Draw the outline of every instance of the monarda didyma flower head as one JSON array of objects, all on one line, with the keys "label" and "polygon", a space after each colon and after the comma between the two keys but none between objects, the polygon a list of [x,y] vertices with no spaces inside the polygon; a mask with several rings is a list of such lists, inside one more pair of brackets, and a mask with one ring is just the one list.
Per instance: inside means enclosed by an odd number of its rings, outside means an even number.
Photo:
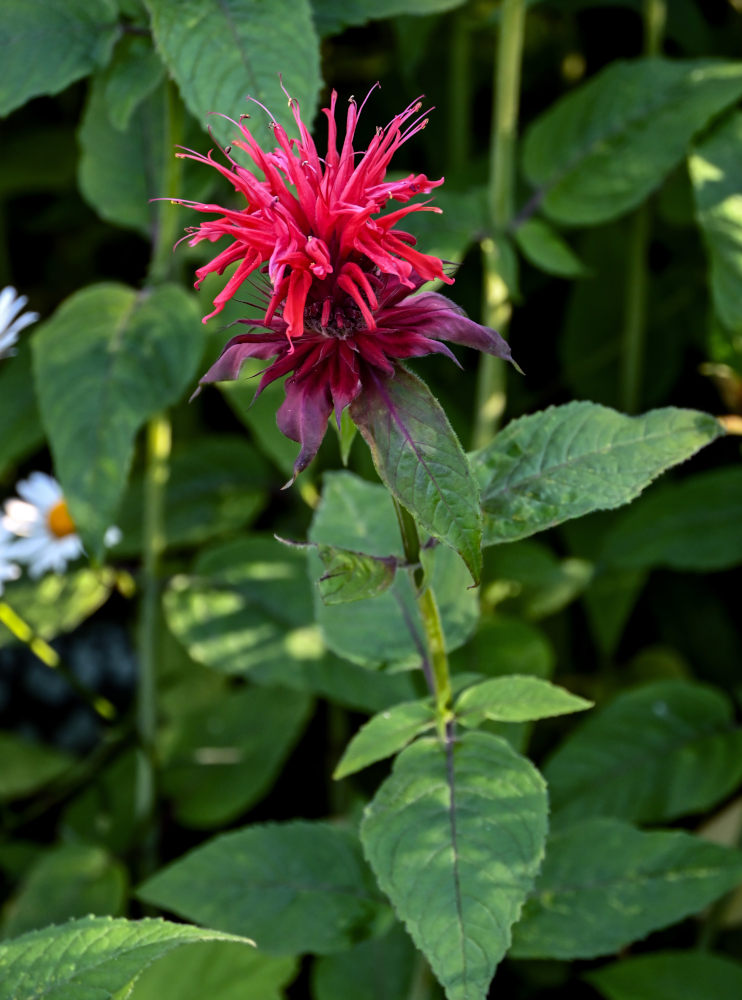
[{"label": "monarda didyma flower head", "polygon": [[[378,128],[365,152],[355,152],[353,142],[361,109],[350,99],[343,142],[339,151],[335,116],[337,95],[333,90],[328,117],[327,155],[321,159],[302,119],[297,101],[288,98],[300,137],[290,139],[280,123],[270,122],[278,146],[271,152],[263,151],[241,119],[233,145],[245,151],[264,176],[261,180],[223,151],[227,164],[189,150],[177,154],[214,166],[248,202],[244,208],[231,210],[212,203],[179,202],[214,217],[189,230],[189,245],[228,237],[232,243],[197,272],[197,288],[207,274],[238,264],[204,321],[220,312],[253,272],[259,271],[267,285],[265,315],[238,320],[255,331],[234,337],[200,383],[236,379],[246,358],[275,359],[263,372],[257,391],[286,374],[286,397],[276,415],[281,432],[302,445],[295,464],[295,476],[315,457],[333,410],[337,417],[367,389],[393,377],[399,360],[440,352],[456,360],[442,339],[510,359],[510,350],[499,334],[468,319],[460,308],[439,293],[417,291],[432,278],[451,284],[440,259],[416,250],[414,236],[396,227],[409,213],[441,210],[422,203],[409,203],[415,195],[427,194],[442,183],[417,173],[392,182],[384,179],[395,150],[427,124],[420,101],[413,102],[384,128]],[[381,214],[391,200],[404,206]]]}]

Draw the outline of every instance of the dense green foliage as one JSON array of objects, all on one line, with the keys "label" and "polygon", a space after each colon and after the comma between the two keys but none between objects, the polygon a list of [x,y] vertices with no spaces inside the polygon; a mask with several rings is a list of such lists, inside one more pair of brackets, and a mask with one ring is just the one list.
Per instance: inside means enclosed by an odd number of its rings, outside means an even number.
[{"label": "dense green foliage", "polygon": [[[742,177],[742,5],[729,0],[4,0],[0,22],[0,286],[13,285],[42,317],[0,361],[0,502],[37,469],[56,475],[85,552],[67,570],[0,581],[0,1000],[203,1000],[549,1000],[738,1000],[742,981],[742,636],[737,628],[742,537]],[[248,361],[239,380],[192,393],[259,292],[247,285],[207,327],[199,323],[224,281],[212,275],[194,292],[191,274],[213,255],[205,245],[172,247],[196,214],[171,198],[241,207],[223,177],[173,153],[230,143],[242,113],[264,148],[274,144],[268,113],[294,135],[283,83],[323,149],[330,89],[361,100],[378,80],[359,125],[359,147],[422,91],[432,107],[425,131],[403,147],[393,169],[447,179],[429,198],[443,210],[405,218],[421,249],[449,261],[457,282],[443,291],[475,319],[507,336],[517,367],[455,347],[461,369],[442,356],[415,358],[352,405],[289,489],[297,446],[276,428],[280,381],[251,401],[263,361]]]}]

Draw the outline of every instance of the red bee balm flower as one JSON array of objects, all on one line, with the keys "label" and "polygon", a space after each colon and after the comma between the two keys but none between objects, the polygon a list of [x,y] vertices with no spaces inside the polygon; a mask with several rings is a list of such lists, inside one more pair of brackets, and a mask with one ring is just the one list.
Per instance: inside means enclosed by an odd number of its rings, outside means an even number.
[{"label": "red bee balm flower", "polygon": [[[353,141],[361,109],[350,99],[343,145],[338,152],[335,114],[337,95],[333,90],[329,109],[323,109],[328,121],[328,148],[322,160],[300,115],[299,103],[288,98],[300,137],[291,140],[280,123],[270,122],[278,146],[271,152],[263,152],[241,118],[233,145],[245,151],[264,175],[261,180],[224,153],[227,164],[189,150],[176,154],[214,166],[248,202],[242,210],[195,202],[180,202],[214,217],[189,230],[189,245],[226,236],[233,242],[197,272],[196,288],[211,271],[220,274],[236,262],[236,269],[214,301],[215,308],[204,321],[217,314],[255,270],[267,281],[268,305],[262,317],[237,321],[259,331],[234,336],[200,383],[236,379],[245,358],[276,359],[263,372],[257,392],[278,378],[291,373],[285,384],[286,398],[276,414],[280,431],[301,444],[294,475],[305,469],[317,452],[333,409],[339,421],[342,410],[378,381],[393,378],[399,360],[438,352],[457,360],[440,340],[448,339],[510,360],[510,350],[499,334],[468,319],[460,308],[439,293],[416,293],[423,283],[434,278],[451,285],[440,259],[416,250],[414,236],[394,227],[413,211],[441,211],[424,203],[407,204],[414,195],[427,194],[442,183],[417,173],[396,181],[384,180],[393,152],[428,123],[417,100],[376,133],[363,154],[354,152]],[[405,206],[381,215],[389,201],[403,202]]]}]

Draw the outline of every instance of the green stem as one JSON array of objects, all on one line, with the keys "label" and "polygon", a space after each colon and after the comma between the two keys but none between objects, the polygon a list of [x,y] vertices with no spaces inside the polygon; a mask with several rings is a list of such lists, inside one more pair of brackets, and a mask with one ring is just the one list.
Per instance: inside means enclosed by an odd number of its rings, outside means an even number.
[{"label": "green stem", "polygon": [[412,515],[393,497],[406,560],[410,566],[416,590],[416,599],[424,631],[433,688],[438,733],[443,742],[447,742],[447,725],[451,719],[452,693],[449,668],[441,619],[433,588],[420,562],[420,544],[417,526]]},{"label": "green stem", "polygon": [[628,239],[624,321],[621,357],[621,406],[626,413],[635,413],[639,406],[644,365],[648,288],[647,256],[650,228],[649,204],[644,204],[634,213]]},{"label": "green stem", "polygon": [[146,430],[147,453],[144,490],[142,602],[139,638],[139,674],[136,713],[136,728],[138,740],[137,769],[135,792],[135,818],[143,832],[142,869],[151,868],[155,849],[152,822],[155,810],[156,792],[155,746],[157,718],[156,685],[156,671],[160,586],[160,561],[164,546],[164,518],[165,490],[169,472],[169,458],[171,446],[171,426],[166,414],[158,414],[149,420]]},{"label": "green stem", "polygon": [[[489,205],[492,228],[496,237],[502,237],[514,214],[517,129],[525,17],[525,0],[503,0],[497,43],[494,77],[494,94],[490,159]],[[490,441],[495,433],[505,407],[505,362],[485,354],[480,361],[476,399],[476,410],[473,447],[482,447]],[[486,325],[503,332],[509,320],[511,311],[507,289],[503,280],[496,240],[487,239],[482,242],[484,282],[483,320]]]},{"label": "green stem", "polygon": [[55,670],[62,675],[70,686],[96,713],[103,721],[110,722],[118,716],[114,706],[108,699],[83,684],[62,661],[55,649],[51,646],[5,601],[0,601],[0,620],[15,637],[26,645],[35,656],[48,667]]},{"label": "green stem", "polygon": [[[620,398],[622,407],[626,413],[635,413],[640,407],[645,351],[647,320],[648,283],[648,265],[647,261],[651,226],[651,211],[649,203],[645,203],[637,209],[632,219],[628,243],[624,323],[622,341],[620,381]],[[657,57],[661,52],[666,15],[666,0],[644,0],[643,8],[644,30],[644,52],[647,57]]]},{"label": "green stem", "polygon": [[461,174],[470,161],[471,113],[471,38],[469,22],[466,13],[460,10],[453,13],[452,30],[449,49],[449,104],[447,136],[448,144],[448,172],[455,175]]},{"label": "green stem", "polygon": [[[183,108],[173,83],[168,81],[166,88],[165,125],[163,129],[163,154],[165,166],[165,180],[163,192],[166,198],[175,198],[179,196],[182,176],[183,160],[175,155],[177,146],[182,140],[183,126]],[[170,277],[174,262],[173,247],[178,235],[179,206],[171,201],[164,200],[158,202],[159,208],[156,226],[153,236],[153,249],[148,276],[149,283],[156,284],[167,281]]]}]

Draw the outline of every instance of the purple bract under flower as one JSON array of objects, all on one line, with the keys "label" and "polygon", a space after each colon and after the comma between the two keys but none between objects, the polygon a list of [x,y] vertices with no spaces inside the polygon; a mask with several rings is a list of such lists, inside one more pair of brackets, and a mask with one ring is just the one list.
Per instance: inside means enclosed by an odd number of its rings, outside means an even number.
[{"label": "purple bract under flower", "polygon": [[333,410],[338,420],[343,409],[359,397],[371,380],[393,378],[398,361],[432,353],[452,354],[441,340],[449,340],[510,360],[509,347],[497,333],[468,319],[460,308],[439,293],[417,291],[432,278],[451,284],[440,259],[416,250],[414,236],[394,227],[406,216],[417,211],[441,211],[424,203],[411,203],[381,215],[389,200],[407,204],[414,195],[426,194],[442,183],[418,173],[393,182],[384,179],[394,152],[427,123],[417,100],[376,133],[363,154],[354,152],[353,141],[360,112],[352,99],[349,104],[344,141],[338,152],[335,114],[337,95],[333,92],[329,109],[323,109],[328,121],[328,149],[321,159],[293,100],[289,100],[300,138],[290,140],[280,124],[271,123],[278,147],[265,153],[242,122],[235,124],[241,134],[232,144],[246,151],[265,177],[259,179],[224,153],[228,165],[189,150],[178,154],[213,166],[226,176],[248,204],[239,211],[212,204],[181,202],[214,217],[189,230],[189,244],[229,237],[231,244],[197,272],[197,287],[209,272],[221,274],[234,262],[238,266],[214,301],[216,315],[253,272],[259,271],[268,283],[269,300],[264,315],[237,321],[256,330],[234,337],[200,383],[236,379],[246,358],[275,359],[264,371],[257,391],[286,374],[286,398],[276,414],[281,432],[302,445],[294,467],[296,476],[315,457]]}]

